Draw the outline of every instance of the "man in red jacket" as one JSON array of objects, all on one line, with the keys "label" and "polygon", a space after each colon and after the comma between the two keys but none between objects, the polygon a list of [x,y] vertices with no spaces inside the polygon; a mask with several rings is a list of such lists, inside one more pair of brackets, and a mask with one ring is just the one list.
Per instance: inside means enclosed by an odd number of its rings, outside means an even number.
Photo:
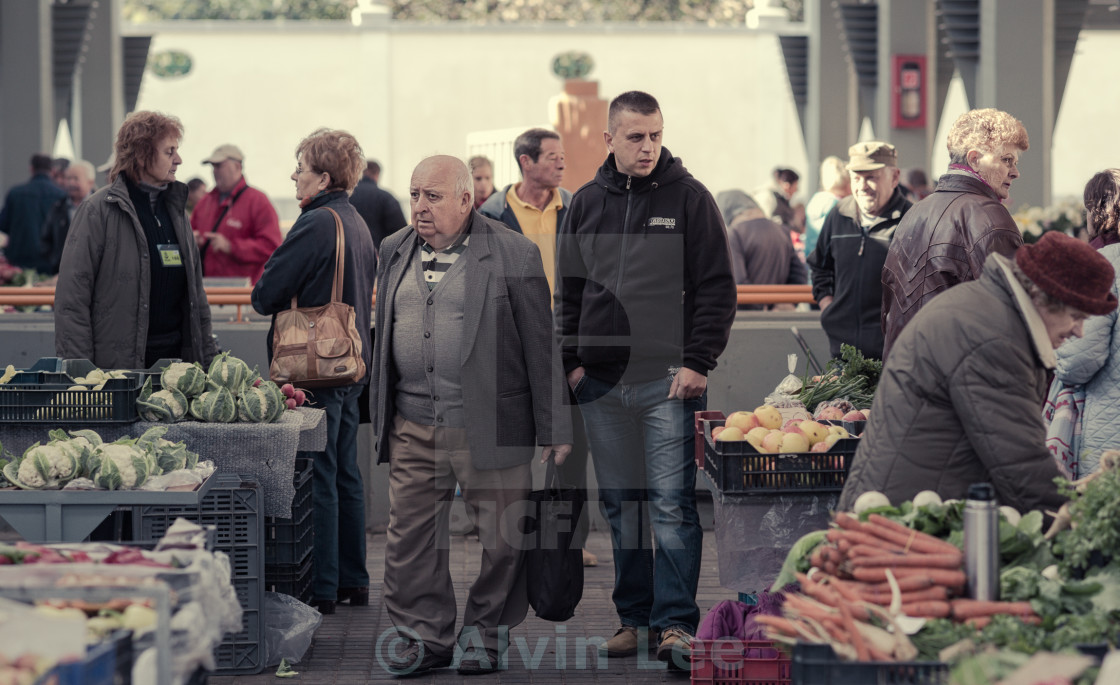
[{"label": "man in red jacket", "polygon": [[191,216],[191,224],[203,262],[203,275],[209,277],[245,277],[255,284],[261,275],[265,264],[281,240],[277,213],[264,193],[248,186],[242,172],[243,154],[237,146],[227,144],[218,147],[210,157],[202,162],[213,166],[215,187],[199,201]]}]

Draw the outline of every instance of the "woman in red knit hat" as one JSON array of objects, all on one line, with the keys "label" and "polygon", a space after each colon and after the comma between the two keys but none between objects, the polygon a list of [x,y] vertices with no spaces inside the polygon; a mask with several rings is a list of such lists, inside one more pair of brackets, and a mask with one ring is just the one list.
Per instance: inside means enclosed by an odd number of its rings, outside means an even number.
[{"label": "woman in red knit hat", "polygon": [[861,493],[874,490],[884,493],[894,504],[911,498],[920,491],[932,489],[946,499],[963,499],[970,483],[992,482],[1000,502],[1024,512],[1036,509],[1056,509],[1064,502],[1053,481],[1060,471],[1045,445],[1045,428],[1039,411],[1048,388],[1047,374],[1056,364],[1055,349],[1068,339],[1080,337],[1087,316],[1111,314],[1116,308],[1115,273],[1110,261],[1086,243],[1053,231],[1034,244],[1020,247],[1011,259],[997,253],[988,257],[980,279],[956,286],[933,298],[902,331],[887,361],[874,399],[873,410],[839,503],[841,509],[850,509]]}]

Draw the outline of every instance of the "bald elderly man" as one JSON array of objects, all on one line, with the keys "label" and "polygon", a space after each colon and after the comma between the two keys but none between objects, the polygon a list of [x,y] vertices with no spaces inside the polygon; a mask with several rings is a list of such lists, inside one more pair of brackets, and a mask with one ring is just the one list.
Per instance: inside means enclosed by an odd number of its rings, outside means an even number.
[{"label": "bald elderly man", "polygon": [[[539,250],[531,240],[474,210],[473,181],[465,164],[455,157],[437,156],[423,160],[413,172],[410,187],[411,224],[383,240],[378,271],[371,416],[379,462],[390,464],[390,518],[385,551],[384,604],[401,637],[386,664],[390,672],[405,675],[451,666],[457,643],[465,650],[457,670],[464,676],[497,671],[508,636],[502,632],[524,621],[528,606],[517,530],[510,525],[522,516],[531,484],[530,465],[538,445],[543,445],[542,459],[561,463],[571,450],[572,432],[563,375],[552,331],[549,290]],[[484,549],[479,574],[468,594],[462,629],[456,634],[456,600],[448,563],[448,515],[456,484],[461,484],[463,497]]]}]

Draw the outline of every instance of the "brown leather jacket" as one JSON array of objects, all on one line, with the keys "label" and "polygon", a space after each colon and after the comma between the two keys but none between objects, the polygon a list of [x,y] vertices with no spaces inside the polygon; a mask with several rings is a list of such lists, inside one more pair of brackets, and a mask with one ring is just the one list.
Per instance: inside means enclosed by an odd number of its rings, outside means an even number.
[{"label": "brown leather jacket", "polygon": [[907,322],[936,295],[955,285],[979,278],[988,255],[995,252],[1009,256],[1023,243],[1021,232],[995,191],[980,180],[963,173],[949,173],[941,176],[935,192],[912,207],[898,226],[882,271],[883,296],[882,325],[884,336],[884,361],[888,357],[891,346]]}]

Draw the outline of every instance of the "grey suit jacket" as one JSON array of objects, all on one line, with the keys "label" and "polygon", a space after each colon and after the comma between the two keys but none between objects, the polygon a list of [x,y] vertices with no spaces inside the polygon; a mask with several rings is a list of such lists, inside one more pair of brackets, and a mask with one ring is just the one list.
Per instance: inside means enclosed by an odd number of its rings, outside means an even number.
[{"label": "grey suit jacket", "polygon": [[[531,462],[536,446],[572,443],[570,413],[564,406],[567,390],[553,333],[549,291],[539,250],[528,238],[472,210],[469,247],[465,254],[465,302],[461,384],[473,465],[479,469],[500,469]],[[395,293],[420,241],[411,224],[386,238],[381,246],[378,272],[370,413],[379,464],[389,461],[388,438],[395,413],[393,394],[396,381],[391,348]]]}]

